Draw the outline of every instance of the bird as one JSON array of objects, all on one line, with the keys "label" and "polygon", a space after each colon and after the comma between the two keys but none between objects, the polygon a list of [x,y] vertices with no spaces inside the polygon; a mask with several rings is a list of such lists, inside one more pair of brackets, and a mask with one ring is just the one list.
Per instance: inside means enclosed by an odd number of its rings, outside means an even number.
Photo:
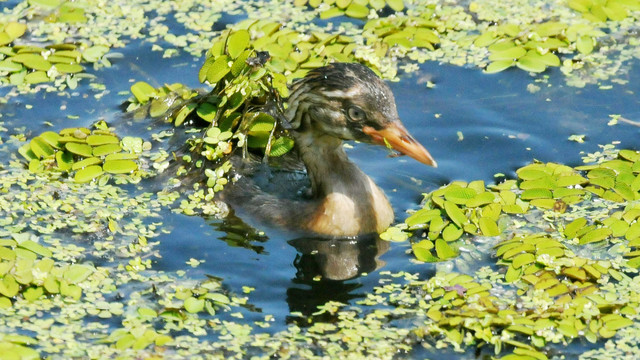
[{"label": "bird", "polygon": [[387,229],[394,221],[394,213],[391,205],[383,190],[353,162],[349,160],[343,145],[343,141],[354,141],[385,146],[429,166],[437,167],[437,163],[431,155],[407,130],[400,120],[394,96],[389,86],[370,69],[359,63],[333,63],[309,71],[303,78],[294,81],[290,86],[290,92],[283,115],[288,124],[288,132],[295,142],[294,151],[306,170],[309,188],[305,195],[296,189],[290,189],[289,193],[297,195],[283,198],[261,190],[249,176],[237,176],[224,199],[235,209],[239,208],[263,222],[271,223],[292,230],[299,230],[314,236],[333,238],[353,238],[367,234],[380,233]]}]

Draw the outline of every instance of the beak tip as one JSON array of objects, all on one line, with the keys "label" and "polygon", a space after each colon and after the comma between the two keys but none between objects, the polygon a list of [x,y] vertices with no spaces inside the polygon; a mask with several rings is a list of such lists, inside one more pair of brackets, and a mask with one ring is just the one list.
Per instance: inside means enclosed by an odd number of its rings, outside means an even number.
[{"label": "beak tip", "polygon": [[373,142],[382,145],[388,146],[401,153],[409,156],[421,163],[437,168],[438,167],[437,163],[425,148],[410,135],[401,123],[395,122],[382,129],[378,130],[368,126],[363,127],[363,132],[371,138]]}]

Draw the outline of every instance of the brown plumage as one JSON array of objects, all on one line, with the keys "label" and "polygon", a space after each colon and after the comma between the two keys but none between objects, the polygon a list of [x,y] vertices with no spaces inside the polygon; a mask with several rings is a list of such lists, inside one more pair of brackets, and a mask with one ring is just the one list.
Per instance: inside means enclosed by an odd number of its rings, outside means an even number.
[{"label": "brown plumage", "polygon": [[389,146],[426,164],[436,166],[435,162],[428,152],[410,135],[399,120],[394,97],[389,87],[368,68],[359,64],[335,63],[312,71],[292,85],[285,116],[291,126],[290,133],[295,141],[295,150],[306,168],[311,187],[311,195],[306,199],[283,199],[261,191],[246,178],[241,178],[231,190],[227,198],[233,207],[240,207],[263,221],[267,221],[292,229],[299,229],[317,234],[334,237],[351,237],[385,230],[394,220],[393,210],[382,190],[347,157],[342,145],[343,140],[352,140]]}]

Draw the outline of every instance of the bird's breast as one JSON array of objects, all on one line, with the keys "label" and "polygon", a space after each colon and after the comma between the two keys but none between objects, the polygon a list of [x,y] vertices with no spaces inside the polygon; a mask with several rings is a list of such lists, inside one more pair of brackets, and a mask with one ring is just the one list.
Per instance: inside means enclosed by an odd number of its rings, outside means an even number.
[{"label": "bird's breast", "polygon": [[328,194],[322,200],[320,204],[307,223],[308,230],[325,235],[340,237],[345,236],[355,236],[384,231],[393,221],[394,215],[390,203],[382,191],[375,185],[371,179],[367,178],[367,183],[362,190],[367,191],[353,193],[336,191]]}]

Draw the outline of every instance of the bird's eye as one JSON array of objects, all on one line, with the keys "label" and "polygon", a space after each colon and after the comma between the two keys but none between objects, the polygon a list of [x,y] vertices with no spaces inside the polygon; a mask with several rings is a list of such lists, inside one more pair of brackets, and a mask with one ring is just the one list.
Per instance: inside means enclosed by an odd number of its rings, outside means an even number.
[{"label": "bird's eye", "polygon": [[360,107],[356,106],[352,106],[348,108],[348,115],[351,121],[361,121],[365,119],[365,112]]}]

